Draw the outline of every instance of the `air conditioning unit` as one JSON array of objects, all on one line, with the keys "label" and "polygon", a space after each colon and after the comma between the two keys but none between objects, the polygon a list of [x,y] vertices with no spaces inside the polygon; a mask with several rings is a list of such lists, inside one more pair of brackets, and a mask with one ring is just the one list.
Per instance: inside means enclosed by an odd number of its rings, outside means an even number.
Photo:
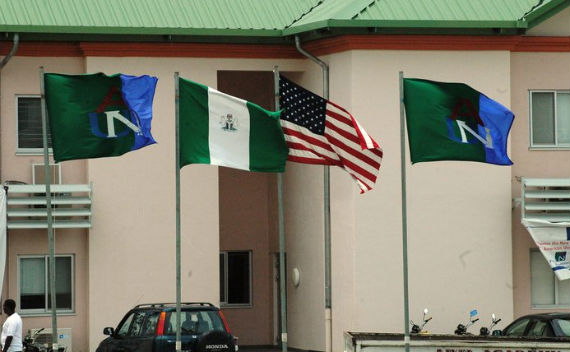
[{"label": "air conditioning unit", "polygon": [[[32,163],[32,176],[33,184],[46,184],[45,175],[45,165],[42,163]],[[51,172],[50,175],[50,184],[61,184],[61,164],[49,164],[49,168]]]},{"label": "air conditioning unit", "polygon": [[[34,328],[29,330],[30,335],[33,339],[33,343],[38,344],[45,346],[51,346],[52,342],[52,328]],[[58,328],[58,342],[59,350],[65,352],[72,352],[72,328]]]}]

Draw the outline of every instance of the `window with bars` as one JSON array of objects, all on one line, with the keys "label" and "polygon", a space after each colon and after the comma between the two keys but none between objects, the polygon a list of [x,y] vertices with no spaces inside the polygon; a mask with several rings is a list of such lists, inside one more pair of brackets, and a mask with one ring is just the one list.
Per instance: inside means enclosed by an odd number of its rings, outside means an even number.
[{"label": "window with bars", "polygon": [[566,148],[570,147],[570,92],[566,90],[539,90],[530,92],[530,126],[531,124],[530,138],[531,148]]},{"label": "window with bars", "polygon": [[[17,96],[18,141],[17,144],[18,151],[34,153],[35,152],[40,153],[43,149],[43,136],[41,112],[41,100],[39,96]],[[51,147],[51,137],[48,125],[48,147]]]},{"label": "window with bars", "polygon": [[[51,300],[49,274],[49,255],[35,255],[33,256],[19,256],[19,289],[20,311],[24,314],[39,314],[51,312]],[[74,259],[73,255],[59,255],[55,257],[56,275],[56,306],[58,311],[65,312],[72,312],[74,308],[73,285]]]}]

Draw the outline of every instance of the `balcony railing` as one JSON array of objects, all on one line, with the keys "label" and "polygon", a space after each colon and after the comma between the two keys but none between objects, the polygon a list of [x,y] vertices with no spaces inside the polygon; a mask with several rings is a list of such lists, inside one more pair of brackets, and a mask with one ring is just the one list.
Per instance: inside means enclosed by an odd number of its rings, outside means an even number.
[{"label": "balcony railing", "polygon": [[[47,208],[46,185],[38,184],[31,185],[25,184],[7,184],[8,189],[7,194],[7,225],[8,229],[30,229],[47,228]],[[50,186],[52,210],[52,222],[53,228],[91,228],[91,218],[92,186],[89,184],[55,184]]]},{"label": "balcony railing", "polygon": [[570,179],[566,178],[558,178],[554,179],[546,178],[521,178],[522,187],[521,200],[521,205],[522,219],[531,220],[542,220],[552,222],[570,222]]}]

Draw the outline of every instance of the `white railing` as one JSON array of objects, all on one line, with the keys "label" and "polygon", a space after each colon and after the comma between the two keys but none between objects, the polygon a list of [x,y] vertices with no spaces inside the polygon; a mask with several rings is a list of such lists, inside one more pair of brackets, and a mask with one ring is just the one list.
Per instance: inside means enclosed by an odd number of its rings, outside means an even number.
[{"label": "white railing", "polygon": [[[25,184],[4,184],[7,189],[7,225],[8,229],[20,229],[47,228],[47,208],[46,185],[38,184],[31,185]],[[52,220],[53,228],[91,228],[91,219],[92,185],[88,184],[55,184],[50,186],[52,210]]]},{"label": "white railing", "polygon": [[566,178],[521,178],[522,187],[521,200],[521,211],[522,219],[531,220],[543,220],[553,222],[570,222],[570,179]]}]

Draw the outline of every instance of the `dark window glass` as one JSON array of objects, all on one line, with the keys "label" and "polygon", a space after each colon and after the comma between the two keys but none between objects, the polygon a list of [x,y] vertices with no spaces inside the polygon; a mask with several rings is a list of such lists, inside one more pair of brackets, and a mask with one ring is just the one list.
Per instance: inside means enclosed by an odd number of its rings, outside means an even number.
[{"label": "dark window glass", "polygon": [[[41,112],[41,99],[38,97],[18,97],[18,148],[24,149],[29,148],[43,148],[43,136]],[[51,147],[51,137],[48,125],[48,147]]]},{"label": "dark window glass", "polygon": [[[216,330],[225,331],[223,323],[217,311],[212,310],[202,311],[189,310],[181,312],[181,334],[201,334],[209,331]],[[167,312],[165,323],[165,334],[170,335],[176,335],[176,311]]]},{"label": "dark window glass", "polygon": [[513,324],[513,325],[507,328],[505,332],[505,335],[510,336],[523,336],[526,328],[530,321],[529,319],[521,319]]},{"label": "dark window glass", "polygon": [[146,319],[144,323],[143,328],[141,332],[141,336],[154,336],[156,329],[158,320],[160,313],[159,311],[150,311],[152,312],[148,312]]},{"label": "dark window glass", "polygon": [[228,252],[228,268],[227,279],[228,291],[227,304],[250,304],[250,252]]}]

